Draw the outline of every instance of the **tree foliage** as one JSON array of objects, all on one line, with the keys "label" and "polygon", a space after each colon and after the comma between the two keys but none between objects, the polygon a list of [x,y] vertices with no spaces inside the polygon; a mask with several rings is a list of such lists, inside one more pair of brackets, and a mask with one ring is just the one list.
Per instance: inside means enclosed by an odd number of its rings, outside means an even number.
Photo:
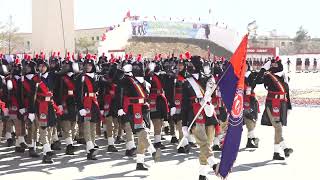
[{"label": "tree foliage", "polygon": [[75,47],[77,52],[88,53],[97,53],[97,50],[95,46],[96,42],[97,41],[91,40],[87,37],[80,37],[76,42]]},{"label": "tree foliage", "polygon": [[17,36],[17,33],[19,29],[20,28],[16,27],[12,19],[12,16],[10,16],[8,21],[5,24],[1,23],[0,24],[0,51],[5,53],[7,54],[11,54],[18,50],[22,43],[22,41],[21,37]]},{"label": "tree foliage", "polygon": [[308,31],[307,30],[302,27],[304,26],[300,26],[297,32],[296,31],[296,35],[294,39],[294,45],[297,52],[297,53],[301,53],[305,50],[308,50],[309,49],[308,45],[309,47],[309,40],[312,38],[308,35]]}]

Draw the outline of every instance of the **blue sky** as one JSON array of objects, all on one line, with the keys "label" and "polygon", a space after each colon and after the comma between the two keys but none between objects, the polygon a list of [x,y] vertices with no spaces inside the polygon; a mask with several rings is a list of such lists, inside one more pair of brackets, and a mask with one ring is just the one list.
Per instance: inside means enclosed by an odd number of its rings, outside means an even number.
[{"label": "blue sky", "polygon": [[[215,21],[224,22],[235,29],[241,31],[245,30],[247,24],[252,20],[256,20],[259,27],[259,32],[266,32],[276,28],[279,34],[285,34],[293,36],[300,25],[302,25],[309,31],[311,36],[320,37],[320,24],[316,21],[319,16],[319,11],[320,3],[316,0],[305,0],[301,1],[295,0],[205,0],[75,0],[75,28],[82,28],[101,27],[114,24],[121,21],[126,12],[130,9],[132,14],[147,16],[166,16],[192,17],[204,19],[208,19],[208,12],[211,7]],[[0,22],[4,22],[8,20],[9,15],[12,15],[15,23],[20,29],[20,32],[31,32],[32,22],[32,0],[0,0]]]}]

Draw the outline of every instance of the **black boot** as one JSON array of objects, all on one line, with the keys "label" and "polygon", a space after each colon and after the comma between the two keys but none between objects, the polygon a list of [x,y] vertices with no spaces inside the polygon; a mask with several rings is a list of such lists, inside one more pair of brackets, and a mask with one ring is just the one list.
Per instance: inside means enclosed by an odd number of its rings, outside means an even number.
[{"label": "black boot", "polygon": [[62,138],[63,136],[61,132],[59,132],[58,135],[59,138]]},{"label": "black boot", "polygon": [[221,147],[219,145],[215,145],[212,147],[212,151],[221,151]]},{"label": "black boot", "polygon": [[115,144],[120,144],[126,142],[119,136],[118,135],[115,141]]},{"label": "black boot", "polygon": [[171,143],[174,144],[179,142],[177,138],[178,137],[172,137],[171,139]]},{"label": "black boot", "polygon": [[36,146],[41,147],[39,146],[43,146],[40,142],[36,142]]},{"label": "black boot", "polygon": [[217,174],[218,169],[217,168],[218,164],[214,164],[212,168],[214,173]]},{"label": "black boot", "polygon": [[78,138],[80,139],[76,139],[78,145],[79,144],[86,144],[86,142],[84,138]]},{"label": "black boot", "polygon": [[37,158],[40,157],[39,153],[36,152],[34,148],[29,148],[29,157]]},{"label": "black boot", "polygon": [[293,154],[293,149],[291,148],[286,148],[284,149],[285,157],[288,158],[289,157],[292,152]]},{"label": "black boot", "polygon": [[76,147],[71,144],[69,144],[68,146],[67,144],[66,151],[66,155],[76,155],[74,154]]},{"label": "black boot", "polygon": [[12,139],[16,139],[16,134],[17,133],[13,132],[11,134]]},{"label": "black boot", "polygon": [[162,149],[166,149],[166,147],[160,142],[156,142],[158,143],[154,143],[154,146],[157,150],[158,148]]},{"label": "black boot", "polygon": [[97,150],[95,149],[91,149],[87,155],[87,160],[97,160],[96,156],[97,152]]},{"label": "black boot", "polygon": [[55,157],[56,159],[57,156],[55,152],[54,151],[50,151],[45,154],[51,157]]},{"label": "black boot", "polygon": [[183,147],[181,147],[178,149],[178,153],[183,153],[188,154],[190,151],[190,147],[191,146],[187,145]]},{"label": "black boot", "polygon": [[51,149],[54,150],[61,150],[61,142],[60,141],[56,141],[52,144],[51,145]]},{"label": "black boot", "polygon": [[43,158],[42,163],[47,164],[51,164],[55,162],[52,160],[52,156],[51,155],[47,153],[47,154],[43,156]]},{"label": "black boot", "polygon": [[24,149],[27,149],[28,147],[28,146],[25,142],[21,142],[23,143],[20,143],[20,147]]},{"label": "black boot", "polygon": [[25,149],[21,147],[15,147],[15,152],[20,153],[24,153],[25,151]]},{"label": "black boot", "polygon": [[137,163],[136,168],[136,170],[141,170],[146,171],[149,169],[145,167],[143,163]]},{"label": "black boot", "polygon": [[191,142],[189,142],[190,147],[195,147],[196,149],[197,145],[195,143]]},{"label": "black boot", "polygon": [[164,131],[165,135],[169,135],[169,127],[167,125],[165,128],[164,126]]},{"label": "black boot", "polygon": [[248,139],[247,143],[246,148],[258,148],[258,145],[257,147],[254,143],[253,145],[254,142],[254,138],[248,138]]},{"label": "black boot", "polygon": [[118,151],[114,145],[108,145],[107,152],[118,152]]},{"label": "black boot", "polygon": [[273,156],[273,160],[285,160],[285,158],[280,156],[280,153],[276,153],[276,151]]},{"label": "black boot", "polygon": [[206,176],[199,175],[199,180],[208,180]]},{"label": "black boot", "polygon": [[133,149],[127,150],[126,149],[125,156],[132,157],[135,155],[136,155],[136,148],[131,148]]},{"label": "black boot", "polygon": [[14,145],[14,140],[12,138],[8,138],[10,139],[7,139],[7,147],[10,147]]}]

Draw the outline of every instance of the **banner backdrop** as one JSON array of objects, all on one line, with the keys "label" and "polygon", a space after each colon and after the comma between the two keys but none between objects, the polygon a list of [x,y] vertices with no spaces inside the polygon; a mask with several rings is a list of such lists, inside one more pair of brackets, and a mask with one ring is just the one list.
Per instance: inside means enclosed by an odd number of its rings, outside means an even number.
[{"label": "banner backdrop", "polygon": [[209,39],[210,29],[208,25],[208,24],[189,23],[179,22],[156,21],[155,21],[133,21],[132,23],[131,21],[132,29],[132,34],[133,36],[137,36],[170,37],[185,38],[204,39]]}]

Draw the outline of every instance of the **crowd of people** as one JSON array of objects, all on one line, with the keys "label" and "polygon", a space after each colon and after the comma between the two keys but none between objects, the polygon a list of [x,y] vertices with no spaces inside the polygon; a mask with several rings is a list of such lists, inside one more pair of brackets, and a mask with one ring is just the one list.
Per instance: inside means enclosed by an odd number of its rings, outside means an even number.
[{"label": "crowd of people", "polygon": [[[222,151],[224,137],[228,128],[228,113],[223,101],[221,92],[217,83],[222,76],[229,64],[228,60],[211,62],[187,52],[176,57],[162,58],[160,54],[149,60],[144,59],[140,54],[136,57],[127,54],[123,59],[114,57],[108,58],[103,54],[100,58],[89,54],[83,56],[79,53],[76,58],[68,53],[63,59],[58,53],[53,53],[52,57],[47,57],[42,53],[33,57],[26,55],[9,63],[2,56],[0,63],[0,98],[1,102],[0,131],[6,141],[6,147],[15,146],[15,153],[24,153],[27,149],[30,157],[37,158],[41,156],[37,148],[42,145],[42,163],[53,163],[55,151],[65,148],[65,155],[74,155],[77,150],[75,143],[84,144],[88,160],[97,160],[99,146],[95,140],[100,134],[104,134],[107,144],[107,152],[117,152],[116,144],[125,143],[125,156],[131,157],[136,156],[136,170],[148,170],[144,163],[145,153],[150,153],[156,162],[160,160],[161,150],[167,148],[162,139],[163,131],[171,137],[170,143],[176,144],[180,143],[177,153],[189,153],[193,148],[200,147],[199,160],[200,164],[199,179],[207,179],[208,165],[212,171],[218,172],[219,164],[213,155],[212,151]],[[247,61],[247,70],[245,76],[244,103],[243,112],[244,124],[248,130],[246,148],[259,148],[259,139],[254,133],[258,117],[259,105],[254,92],[255,87],[260,84],[264,84],[268,92],[266,100],[266,107],[262,117],[262,124],[275,127],[275,136],[273,160],[284,160],[283,153],[287,158],[294,151],[285,145],[281,127],[286,125],[288,109],[291,109],[288,84],[283,75],[283,66],[280,58],[273,58],[262,63]],[[207,105],[197,118],[190,131],[188,129],[199,109],[203,104]],[[151,142],[150,127],[154,135]],[[64,148],[61,144],[62,140],[67,144]],[[138,142],[134,142],[134,135],[138,138]],[[102,127],[105,133],[99,132]],[[259,65],[259,70],[254,67]]]}]

